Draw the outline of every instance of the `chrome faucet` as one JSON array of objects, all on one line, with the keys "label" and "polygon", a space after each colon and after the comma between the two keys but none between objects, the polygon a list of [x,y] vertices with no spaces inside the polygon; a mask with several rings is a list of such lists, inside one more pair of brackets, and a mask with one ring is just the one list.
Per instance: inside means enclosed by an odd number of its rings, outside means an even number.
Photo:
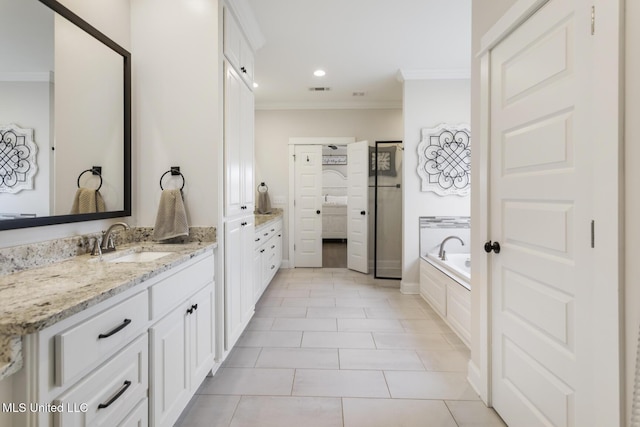
[{"label": "chrome faucet", "polygon": [[123,227],[123,229],[127,230],[131,229],[129,225],[123,222],[118,222],[111,225],[107,230],[102,232],[102,236],[99,243],[98,248],[98,252],[102,253],[111,252],[116,250],[112,235],[112,231],[119,226]]},{"label": "chrome faucet", "polygon": [[444,246],[447,241],[451,239],[456,239],[460,242],[462,246],[464,246],[464,242],[463,241],[460,237],[456,236],[447,236],[442,242],[439,249],[439,253],[438,255],[441,260],[446,260],[446,253],[444,249]]}]

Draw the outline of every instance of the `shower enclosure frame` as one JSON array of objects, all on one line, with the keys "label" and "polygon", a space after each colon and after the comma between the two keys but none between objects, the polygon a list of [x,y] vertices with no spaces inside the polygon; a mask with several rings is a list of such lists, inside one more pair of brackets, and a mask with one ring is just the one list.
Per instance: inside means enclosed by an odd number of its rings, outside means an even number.
[{"label": "shower enclosure frame", "polygon": [[[380,276],[378,273],[378,260],[377,256],[378,250],[378,191],[379,187],[378,180],[379,175],[378,172],[378,168],[376,167],[374,178],[374,224],[373,228],[374,234],[374,252],[373,257],[374,269],[373,273],[375,279],[394,280],[398,280],[402,279],[401,272],[399,277]],[[379,148],[379,144],[395,144],[401,152],[404,151],[403,141],[399,140],[394,140],[390,141],[375,141],[375,165],[377,166],[378,162]],[[401,189],[402,182],[391,186],[396,188]],[[402,221],[402,215],[400,217]]]}]

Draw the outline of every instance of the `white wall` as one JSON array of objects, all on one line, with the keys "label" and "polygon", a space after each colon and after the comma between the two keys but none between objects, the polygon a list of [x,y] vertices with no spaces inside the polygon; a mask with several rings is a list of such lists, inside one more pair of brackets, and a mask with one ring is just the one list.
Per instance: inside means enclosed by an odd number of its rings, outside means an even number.
[{"label": "white wall", "polygon": [[626,387],[627,423],[630,419],[632,404],[634,372],[637,364],[636,353],[640,319],[640,262],[640,242],[638,238],[640,234],[640,190],[638,185],[640,178],[640,124],[639,118],[640,114],[640,29],[637,24],[640,17],[640,1],[626,1],[626,74],[625,93],[626,97],[625,114],[625,179],[626,183],[625,200],[625,233],[627,237],[625,244],[625,284],[624,295],[625,307]]},{"label": "white wall", "polygon": [[[458,79],[454,80],[408,80],[404,82],[403,106],[404,110],[404,138],[403,197],[403,277],[401,286],[404,292],[417,292],[419,283],[419,216],[470,216],[470,200],[468,196],[452,196],[442,197],[430,192],[421,192],[421,180],[417,173],[418,160],[417,149],[421,139],[421,129],[434,127],[441,123],[457,124],[470,122],[470,83],[468,79]],[[471,147],[473,159],[473,138]]]},{"label": "white wall", "polygon": [[[358,140],[367,140],[371,142],[378,140],[402,140],[402,111],[397,109],[370,110],[256,110],[255,134],[256,183],[264,181],[268,185],[272,207],[284,208],[288,207],[288,187],[289,183],[288,168],[288,143],[290,137],[354,137]],[[289,260],[288,245],[288,211],[284,210],[284,225],[283,260]],[[275,204],[277,198],[282,198],[283,204]]]},{"label": "white wall", "polygon": [[[218,0],[179,1],[165,0],[137,0],[132,2],[133,90],[133,114],[134,150],[137,160],[133,171],[134,193],[138,195],[134,200],[133,207],[140,226],[154,226],[161,191],[158,183],[161,175],[172,166],[179,166],[186,179],[184,194],[189,226],[213,226],[217,224],[218,194],[218,158],[220,139],[219,114],[221,95],[219,88],[219,64]],[[181,180],[170,181],[168,174],[163,188],[174,188],[182,184]]]}]

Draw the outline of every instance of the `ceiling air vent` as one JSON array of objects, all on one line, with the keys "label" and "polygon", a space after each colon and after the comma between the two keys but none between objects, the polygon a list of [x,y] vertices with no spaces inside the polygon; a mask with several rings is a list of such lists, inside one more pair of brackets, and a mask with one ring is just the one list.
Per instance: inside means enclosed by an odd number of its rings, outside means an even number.
[{"label": "ceiling air vent", "polygon": [[309,91],[314,92],[327,92],[331,90],[329,87],[311,87],[310,86]]}]

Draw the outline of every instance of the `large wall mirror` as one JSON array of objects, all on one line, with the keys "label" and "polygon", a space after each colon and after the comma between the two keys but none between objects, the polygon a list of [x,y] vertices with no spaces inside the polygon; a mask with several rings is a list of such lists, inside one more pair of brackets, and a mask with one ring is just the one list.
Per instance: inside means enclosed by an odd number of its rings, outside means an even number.
[{"label": "large wall mirror", "polygon": [[55,0],[0,0],[0,118],[0,230],[127,216],[131,215],[131,57],[127,51]]}]

